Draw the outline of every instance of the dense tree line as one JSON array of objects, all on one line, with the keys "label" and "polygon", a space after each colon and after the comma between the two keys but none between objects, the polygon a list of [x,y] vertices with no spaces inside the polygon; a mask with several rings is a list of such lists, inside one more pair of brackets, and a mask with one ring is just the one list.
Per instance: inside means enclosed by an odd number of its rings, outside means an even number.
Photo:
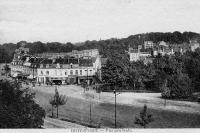
[{"label": "dense tree line", "polygon": [[[111,52],[116,50],[119,51],[123,51],[128,50],[128,46],[134,47],[141,44],[146,40],[150,40],[154,42],[154,43],[158,43],[159,41],[163,41],[167,42],[171,44],[176,44],[189,43],[189,41],[195,38],[196,40],[197,38],[200,43],[200,36],[198,33],[190,32],[185,32],[181,33],[177,31],[176,31],[172,33],[170,32],[166,33],[156,32],[142,34],[132,35],[126,38],[119,39],[113,38],[105,40],[101,40],[97,41],[95,40],[91,41],[87,41],[80,43],[74,43],[74,44],[69,42],[65,43],[53,42],[44,43],[40,42],[41,41],[31,43],[29,42],[22,41],[17,43],[18,44],[8,43],[1,45],[0,46],[1,53],[0,54],[0,62],[5,62],[5,61],[9,62],[12,60],[13,54],[15,49],[20,47],[20,44],[24,42],[26,45],[24,46],[30,49],[30,53],[35,54],[35,53],[52,52],[69,52],[73,50],[80,50],[97,48],[104,57],[109,57]],[[6,52],[1,52],[4,51]]]},{"label": "dense tree line", "polygon": [[[128,55],[125,53],[112,53],[112,56],[109,57],[106,65],[102,69],[102,74],[103,82],[109,86],[112,85],[116,86],[120,90],[147,90],[151,91],[162,92],[162,96],[166,98],[187,98],[191,96],[193,92],[200,92],[199,87],[200,89],[200,49],[196,49],[196,51],[194,52],[189,51],[183,54],[177,53],[171,56],[165,55],[167,56],[159,56],[155,57],[155,58],[151,64],[150,63],[145,65],[142,61],[132,62],[128,62]],[[109,87],[102,88],[106,91],[114,89],[115,88]]]}]

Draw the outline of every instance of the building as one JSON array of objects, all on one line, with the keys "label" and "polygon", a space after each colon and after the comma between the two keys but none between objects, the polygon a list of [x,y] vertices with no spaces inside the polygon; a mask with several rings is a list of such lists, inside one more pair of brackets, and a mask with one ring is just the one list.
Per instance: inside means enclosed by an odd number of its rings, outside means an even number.
[{"label": "building", "polygon": [[27,52],[21,52],[24,48],[20,48],[15,51],[15,52],[13,60],[11,64],[11,76],[14,77],[23,77],[31,79],[35,79],[39,83],[49,83],[49,82],[58,84],[71,84],[75,83],[79,84],[83,81],[85,81],[89,84],[96,81],[98,79],[102,80],[101,79],[101,58],[98,51],[96,50],[89,50],[79,51],[75,51],[68,53],[62,54],[65,55],[71,55],[69,56],[65,56],[63,57],[59,55],[54,55],[50,53],[40,54],[40,56],[35,56],[28,54],[28,49]]},{"label": "building", "polygon": [[[37,78],[37,82],[47,84],[45,83],[52,82],[62,84],[81,84],[81,82],[86,81],[87,81],[88,84],[95,82],[95,79],[97,75],[101,75],[100,71],[101,67],[100,61],[99,57],[96,58],[88,56],[89,57],[75,58],[68,58],[50,59],[46,59],[41,62],[40,66],[37,70],[38,75]],[[102,78],[100,77],[99,77],[100,79]]]},{"label": "building", "polygon": [[131,63],[133,61],[138,61],[140,57],[140,50],[135,48],[133,49],[134,48],[129,48],[129,53],[128,51]]},{"label": "building", "polygon": [[144,44],[144,49],[147,49],[155,47],[154,46],[154,45],[153,41],[144,41],[144,42],[143,46]]},{"label": "building", "polygon": [[191,51],[193,51],[193,53],[196,49],[200,47],[200,44],[195,40],[191,41],[190,42]]},{"label": "building", "polygon": [[132,62],[133,61],[144,60],[146,58],[151,56],[151,52],[149,51],[142,51],[140,47],[136,48],[138,49],[134,48],[129,48],[129,52],[127,53],[129,53],[130,61]]}]

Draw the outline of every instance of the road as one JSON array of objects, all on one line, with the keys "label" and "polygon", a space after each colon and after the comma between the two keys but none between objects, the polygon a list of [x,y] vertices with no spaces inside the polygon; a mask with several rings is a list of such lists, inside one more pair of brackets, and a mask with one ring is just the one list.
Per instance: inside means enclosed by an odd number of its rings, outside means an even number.
[{"label": "road", "polygon": [[[117,104],[133,106],[140,107],[144,106],[146,103],[148,107],[153,109],[166,110],[183,112],[192,113],[196,113],[200,114],[200,104],[196,102],[183,101],[167,100],[166,101],[166,107],[165,104],[165,100],[160,97],[162,95],[159,93],[139,93],[125,92],[127,93],[122,93],[118,95],[117,96]],[[103,92],[99,94],[92,90],[84,92],[82,87],[74,85],[67,85],[65,86],[61,86],[57,87],[60,94],[63,94],[69,97],[79,98],[80,99],[87,100],[94,96],[94,98],[90,99],[94,102],[109,103],[114,103],[114,95],[113,93]],[[55,90],[55,86],[48,86],[44,85],[42,86],[37,86],[33,89],[39,91],[41,91],[47,93],[54,94]]]},{"label": "road", "polygon": [[60,119],[55,119],[47,117],[44,119],[44,124],[43,128],[89,128],[81,125],[78,125],[78,124],[65,121],[59,120]]}]

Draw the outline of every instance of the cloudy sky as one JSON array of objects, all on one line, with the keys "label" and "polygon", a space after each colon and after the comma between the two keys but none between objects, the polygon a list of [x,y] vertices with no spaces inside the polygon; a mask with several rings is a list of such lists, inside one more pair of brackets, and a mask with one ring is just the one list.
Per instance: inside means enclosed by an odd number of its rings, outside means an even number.
[{"label": "cloudy sky", "polygon": [[35,41],[50,42],[78,42],[88,40],[95,40],[111,38],[115,37],[119,38],[126,37],[133,34],[151,32],[172,32],[177,30],[182,32],[185,31],[192,31],[200,33],[200,0],[0,0],[0,44],[10,42],[15,43],[22,40],[31,42]]}]

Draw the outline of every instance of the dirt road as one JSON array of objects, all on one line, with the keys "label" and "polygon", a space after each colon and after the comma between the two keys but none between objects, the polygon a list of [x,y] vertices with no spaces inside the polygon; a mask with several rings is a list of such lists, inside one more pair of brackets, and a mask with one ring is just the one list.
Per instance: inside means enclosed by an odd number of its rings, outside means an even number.
[{"label": "dirt road", "polygon": [[[145,104],[147,104],[149,108],[156,109],[184,112],[191,113],[199,113],[200,115],[200,104],[195,102],[181,101],[167,100],[165,101],[164,99],[160,98],[161,94],[159,93],[136,93],[128,92],[126,93],[122,93],[117,95],[117,104],[118,104],[141,107]],[[103,92],[99,94],[92,90],[84,92],[84,90],[82,87],[74,85],[68,85],[66,86],[61,86],[57,87],[60,94],[63,94],[70,97],[73,97],[86,100],[90,99],[95,102],[108,103],[114,103],[114,95],[113,93]],[[33,89],[40,91],[52,94],[54,94],[55,88],[55,86],[37,86]]]}]

